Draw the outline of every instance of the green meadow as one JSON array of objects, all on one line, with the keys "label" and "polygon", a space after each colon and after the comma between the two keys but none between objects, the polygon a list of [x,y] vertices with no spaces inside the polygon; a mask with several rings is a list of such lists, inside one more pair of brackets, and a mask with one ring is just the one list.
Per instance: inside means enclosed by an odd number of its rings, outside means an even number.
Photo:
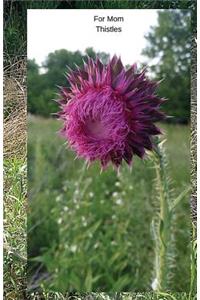
[{"label": "green meadow", "polygon": [[[118,173],[110,167],[101,173],[98,162],[87,168],[83,159],[75,159],[76,155],[71,149],[67,148],[66,142],[57,134],[62,125],[57,119],[37,117],[31,115],[28,119],[28,195],[29,199],[28,214],[28,277],[29,289],[32,291],[41,287],[48,290],[61,292],[78,291],[86,292],[95,291],[115,292],[126,291],[151,291],[153,282],[155,278],[155,243],[152,232],[152,222],[157,218],[159,211],[159,206],[155,184],[155,168],[149,156],[143,161],[136,157],[131,169],[124,164]],[[173,218],[173,242],[169,281],[169,291],[186,292],[190,290],[190,270],[191,234],[192,230],[190,217],[189,194],[187,194],[176,207]],[[168,162],[167,170],[170,181],[171,194],[176,198],[190,183],[190,126],[161,124],[163,131],[162,139],[166,139],[165,145]]]}]

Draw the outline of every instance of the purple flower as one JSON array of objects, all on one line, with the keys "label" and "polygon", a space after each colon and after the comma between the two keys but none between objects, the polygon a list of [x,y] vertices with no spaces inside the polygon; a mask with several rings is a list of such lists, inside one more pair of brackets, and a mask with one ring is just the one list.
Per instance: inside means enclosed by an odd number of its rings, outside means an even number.
[{"label": "purple flower", "polygon": [[103,65],[98,58],[95,61],[90,58],[83,68],[75,71],[70,71],[68,78],[70,85],[70,90],[62,86],[60,103],[61,109],[59,113],[60,118],[64,121],[64,127],[60,133],[68,140],[70,145],[77,153],[79,157],[83,157],[90,162],[100,160],[103,169],[111,162],[114,166],[119,167],[123,159],[130,165],[134,154],[143,159],[146,149],[153,150],[153,145],[151,136],[161,134],[160,129],[155,126],[154,122],[164,119],[165,115],[160,110],[160,104],[164,101],[154,93],[159,83],[148,80],[145,74],[145,70],[138,72],[135,64],[126,70],[121,61],[121,59],[114,56],[107,65]]}]

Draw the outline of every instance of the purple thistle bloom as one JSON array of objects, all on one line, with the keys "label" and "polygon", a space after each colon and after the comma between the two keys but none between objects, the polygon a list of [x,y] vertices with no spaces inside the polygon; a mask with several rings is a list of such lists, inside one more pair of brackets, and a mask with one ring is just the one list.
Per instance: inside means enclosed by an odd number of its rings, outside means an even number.
[{"label": "purple thistle bloom", "polygon": [[103,65],[98,58],[95,61],[90,58],[83,68],[75,71],[70,71],[68,78],[70,85],[70,89],[63,87],[61,89],[61,98],[59,102],[61,107],[59,114],[60,118],[64,121],[64,127],[61,131],[62,136],[68,140],[72,148],[77,152],[78,156],[85,158],[89,163],[99,159],[103,169],[111,162],[117,168],[121,165],[123,158],[130,166],[134,153],[141,158],[144,158],[145,149],[152,150],[153,146],[151,136],[161,134],[160,129],[155,126],[154,122],[159,121],[165,118],[165,114],[160,111],[160,105],[165,100],[160,98],[154,93],[159,83],[148,80],[144,70],[138,74],[135,64],[126,70],[121,61],[121,59],[114,56],[107,65]]}]

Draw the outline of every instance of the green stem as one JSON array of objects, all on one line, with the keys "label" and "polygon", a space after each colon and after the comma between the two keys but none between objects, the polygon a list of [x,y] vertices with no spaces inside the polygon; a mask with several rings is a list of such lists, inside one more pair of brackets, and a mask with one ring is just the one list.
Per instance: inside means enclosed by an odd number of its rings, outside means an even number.
[{"label": "green stem", "polygon": [[157,144],[157,149],[155,165],[156,171],[156,178],[158,187],[159,197],[159,218],[156,242],[157,243],[156,248],[156,291],[161,292],[165,291],[166,287],[167,279],[167,271],[168,267],[167,260],[168,246],[170,242],[170,235],[171,227],[170,229],[171,220],[171,216],[169,204],[169,190],[166,169],[165,154],[162,148],[162,145]]}]

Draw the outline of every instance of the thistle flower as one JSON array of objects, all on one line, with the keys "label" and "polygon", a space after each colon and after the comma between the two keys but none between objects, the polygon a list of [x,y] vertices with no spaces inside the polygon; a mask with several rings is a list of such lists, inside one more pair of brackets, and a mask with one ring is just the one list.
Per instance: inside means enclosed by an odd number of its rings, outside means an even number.
[{"label": "thistle flower", "polygon": [[127,69],[123,65],[120,58],[114,56],[107,65],[103,65],[99,59],[94,60],[89,58],[82,69],[78,68],[74,71],[70,71],[67,76],[70,84],[70,88],[61,87],[61,98],[59,101],[61,108],[59,115],[64,122],[64,127],[61,131],[62,136],[67,139],[70,145],[76,152],[79,157],[84,157],[89,163],[99,159],[103,168],[107,167],[109,161],[118,168],[124,159],[130,166],[134,154],[143,159],[146,149],[151,150],[153,149],[152,135],[157,135],[161,133],[160,129],[155,126],[154,122],[162,120],[165,116],[160,110],[160,104],[165,100],[158,97],[155,93],[158,83],[149,80],[146,76],[146,69],[138,73],[136,64]]}]

